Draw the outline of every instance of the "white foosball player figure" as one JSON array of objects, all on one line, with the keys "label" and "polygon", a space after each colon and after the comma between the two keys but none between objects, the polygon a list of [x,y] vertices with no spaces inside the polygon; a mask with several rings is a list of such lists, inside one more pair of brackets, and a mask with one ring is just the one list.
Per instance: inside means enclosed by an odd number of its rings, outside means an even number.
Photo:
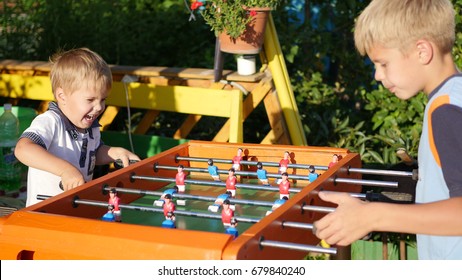
[{"label": "white foosball player figure", "polygon": [[[167,194],[171,195],[173,198],[174,194],[178,193],[178,188],[179,187],[175,186],[173,188],[165,190],[159,200],[155,200],[153,204],[155,206],[159,207],[163,207],[165,200],[164,201],[166,194]],[[183,200],[177,199],[176,202],[177,205],[181,205],[182,206],[186,205],[186,200]]]},{"label": "white foosball player figure", "polygon": [[[208,207],[208,211],[215,212],[215,213],[219,211],[221,209],[222,205],[225,200],[229,200],[232,196],[231,192],[229,191],[227,191],[227,192],[218,196],[213,205],[211,205]],[[230,207],[234,212],[235,208],[235,205],[230,205]]]},{"label": "white foosball player figure", "polygon": [[283,198],[275,200],[272,206],[272,209],[266,212],[266,216],[267,216],[272,213],[272,212],[278,208],[288,200],[288,198],[289,197],[285,196]]}]

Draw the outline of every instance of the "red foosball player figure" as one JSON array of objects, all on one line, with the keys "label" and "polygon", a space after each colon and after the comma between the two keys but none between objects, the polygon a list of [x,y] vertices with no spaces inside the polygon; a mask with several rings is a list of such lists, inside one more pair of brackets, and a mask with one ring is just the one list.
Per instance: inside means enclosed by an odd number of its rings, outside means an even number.
[{"label": "red foosball player figure", "polygon": [[280,183],[279,184],[280,199],[283,199],[284,196],[289,197],[290,182],[289,182],[288,178],[288,174],[289,173],[285,172],[281,174],[282,178]]},{"label": "red foosball player figure", "polygon": [[237,220],[233,217],[232,219],[231,217],[230,225],[227,229],[226,227],[225,233],[230,234],[234,236],[234,238],[237,238],[238,236],[238,231],[236,227],[237,225]]},{"label": "red foosball player figure", "polygon": [[168,212],[166,218],[162,223],[162,227],[167,228],[176,228],[175,221],[175,216],[173,212]]},{"label": "red foosball player figure", "polygon": [[115,216],[113,212],[114,208],[115,207],[111,204],[109,204],[108,207],[108,212],[103,215],[102,220],[105,221],[114,222],[115,220]]},{"label": "red foosball player figure", "polygon": [[166,194],[164,197],[164,201],[163,210],[165,218],[167,219],[168,215],[169,212],[175,213],[174,212],[176,209],[176,207],[172,200],[172,196],[170,194]]},{"label": "red foosball player figure", "polygon": [[121,210],[119,206],[120,202],[120,198],[117,196],[117,192],[115,188],[111,188],[109,192],[109,198],[108,203],[109,205],[113,205],[113,213],[116,221],[119,222],[121,221]]},{"label": "red foosball player figure", "polygon": [[231,224],[231,220],[234,216],[234,212],[230,207],[230,201],[227,199],[223,201],[222,207],[223,209],[221,214],[222,218],[223,226],[224,224],[225,228],[229,227]]},{"label": "red foosball player figure", "polygon": [[335,165],[338,161],[339,160],[339,156],[337,154],[333,154],[332,159],[333,160],[329,163],[328,168],[330,168]]},{"label": "red foosball player figure", "polygon": [[[290,163],[290,153],[287,151],[285,151],[284,154],[283,159],[280,160],[279,165],[279,174],[281,174],[285,172],[287,172],[289,163]],[[281,179],[278,179],[277,183],[279,184],[281,181]]]},{"label": "red foosball player figure", "polygon": [[239,171],[241,168],[241,161],[243,157],[242,155],[243,151],[242,148],[238,148],[237,153],[237,155],[233,157],[232,161],[233,163],[232,168],[233,166],[234,170]]},{"label": "red foosball player figure", "polygon": [[178,165],[178,172],[176,175],[176,186],[178,187],[178,191],[180,192],[184,192],[185,190],[185,185],[186,175],[184,172],[184,166],[182,165]]},{"label": "red foosball player figure", "polygon": [[232,192],[231,193],[232,197],[235,197],[236,191],[236,187],[237,179],[235,175],[235,170],[234,168],[230,168],[229,170],[228,177],[226,181],[226,191]]}]

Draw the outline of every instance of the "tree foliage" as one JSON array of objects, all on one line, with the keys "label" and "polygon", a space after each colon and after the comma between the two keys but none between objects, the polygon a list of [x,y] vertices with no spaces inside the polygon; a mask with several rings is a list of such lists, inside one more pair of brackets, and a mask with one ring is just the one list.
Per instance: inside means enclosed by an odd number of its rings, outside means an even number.
[{"label": "tree foliage", "polygon": [[[394,163],[398,161],[395,153],[397,148],[406,148],[412,155],[416,155],[426,97],[422,94],[406,102],[399,100],[373,80],[373,65],[357,53],[354,47],[352,31],[355,19],[369,1],[357,0],[306,0],[304,10],[299,10],[299,2],[283,0],[273,15],[305,132],[310,145],[343,147],[360,153],[363,162]],[[184,0],[84,0],[80,1],[66,0],[3,0],[0,4],[1,15],[0,38],[0,59],[39,60],[48,60],[49,55],[59,49],[86,46],[101,54],[108,63],[126,65],[213,68],[215,36],[200,16],[190,21],[190,14]],[[456,63],[462,70],[462,0],[452,0],[455,6],[457,27],[456,42],[453,52]],[[256,142],[261,141],[265,134],[256,132],[266,125],[257,121],[248,122],[256,133],[249,138]],[[232,60],[228,57],[224,68],[235,67]]]}]

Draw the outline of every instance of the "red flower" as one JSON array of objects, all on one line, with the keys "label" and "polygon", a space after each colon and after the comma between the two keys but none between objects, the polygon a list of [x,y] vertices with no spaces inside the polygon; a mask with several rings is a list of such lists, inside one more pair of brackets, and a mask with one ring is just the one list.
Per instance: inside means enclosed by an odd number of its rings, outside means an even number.
[{"label": "red flower", "polygon": [[191,6],[191,10],[195,10],[199,8],[199,7],[203,5],[203,3],[199,1],[196,1],[192,3]]},{"label": "red flower", "polygon": [[257,15],[257,12],[255,10],[251,10],[250,13],[250,17],[253,17]]}]

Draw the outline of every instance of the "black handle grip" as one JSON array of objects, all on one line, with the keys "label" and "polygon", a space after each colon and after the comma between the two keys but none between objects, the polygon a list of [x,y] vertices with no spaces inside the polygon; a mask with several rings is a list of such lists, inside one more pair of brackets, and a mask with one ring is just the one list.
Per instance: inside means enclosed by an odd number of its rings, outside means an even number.
[{"label": "black handle grip", "polygon": [[[123,164],[121,159],[118,159],[114,161],[114,166],[116,169],[120,169],[123,168]],[[134,163],[138,162],[138,160],[129,160],[129,163],[130,165]]]}]

